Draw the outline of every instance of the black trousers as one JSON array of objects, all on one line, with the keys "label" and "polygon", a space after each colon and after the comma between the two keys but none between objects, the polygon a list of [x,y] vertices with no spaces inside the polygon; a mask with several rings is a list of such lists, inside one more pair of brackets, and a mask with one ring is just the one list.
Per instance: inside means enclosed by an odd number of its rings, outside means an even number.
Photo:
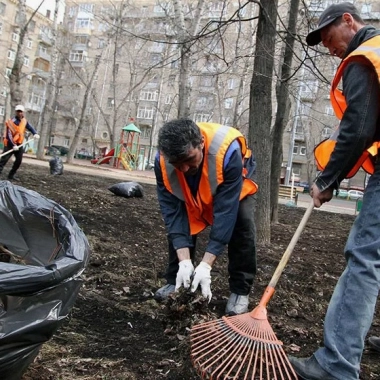
[{"label": "black trousers", "polygon": [[[20,147],[18,151],[14,151],[3,156],[0,160],[0,174],[1,174],[4,167],[7,163],[13,154],[15,156],[15,160],[11,169],[8,175],[8,178],[13,178],[16,172],[19,168],[22,162],[23,154],[24,152],[23,147]],[[5,145],[3,152],[3,153],[7,152],[13,148]]]},{"label": "black trousers", "polygon": [[[228,261],[229,283],[230,291],[239,295],[248,295],[251,289],[257,270],[256,257],[255,234],[254,211],[255,201],[254,196],[248,196],[240,201],[238,213],[232,236],[228,245]],[[169,249],[169,260],[165,276],[168,284],[175,284],[177,272],[179,267],[177,254],[170,239],[168,239]],[[193,247],[190,248],[190,258],[194,262],[196,247],[196,240],[197,236],[192,236]]]}]

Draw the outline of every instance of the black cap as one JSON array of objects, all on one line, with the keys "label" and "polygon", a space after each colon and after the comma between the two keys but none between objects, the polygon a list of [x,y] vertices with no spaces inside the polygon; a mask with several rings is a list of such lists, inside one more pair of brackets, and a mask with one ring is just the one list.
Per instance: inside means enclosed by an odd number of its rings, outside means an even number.
[{"label": "black cap", "polygon": [[333,4],[323,11],[318,21],[318,25],[316,29],[309,33],[306,38],[306,41],[309,46],[313,46],[318,44],[322,41],[320,33],[322,29],[330,24],[345,13],[359,15],[359,12],[355,6],[351,3],[347,2],[337,4]]}]

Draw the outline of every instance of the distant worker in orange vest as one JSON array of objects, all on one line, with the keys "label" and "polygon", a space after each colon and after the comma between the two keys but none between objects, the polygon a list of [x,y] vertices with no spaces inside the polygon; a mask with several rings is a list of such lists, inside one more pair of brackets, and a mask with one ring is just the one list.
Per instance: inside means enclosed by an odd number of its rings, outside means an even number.
[{"label": "distant worker in orange vest", "polygon": [[8,175],[8,180],[19,180],[15,175],[21,164],[24,151],[23,145],[26,130],[32,133],[35,139],[39,139],[40,137],[24,116],[25,109],[23,105],[17,105],[15,108],[15,117],[6,121],[5,125],[4,144],[4,148],[3,153],[9,153],[2,156],[0,160],[0,174],[10,158],[12,154],[16,157],[14,163]]},{"label": "distant worker in orange vest", "polygon": [[[157,300],[163,300],[181,287],[190,288],[193,292],[200,286],[203,296],[211,301],[211,272],[214,262],[222,253],[228,243],[229,275],[229,285],[231,293],[226,306],[226,314],[233,315],[248,312],[249,295],[256,273],[256,258],[254,212],[254,200],[253,195],[258,189],[253,179],[256,164],[243,136],[237,129],[212,123],[196,123],[188,119],[179,119],[165,123],[159,132],[158,141],[159,152],[156,157],[155,164],[158,198],[166,228],[169,246],[169,259],[166,275],[167,284],[154,293]],[[196,239],[198,234],[208,226],[211,226],[207,245],[202,259],[194,270],[193,263],[195,259]]]},{"label": "distant worker in orange vest", "polygon": [[[315,152],[318,168],[322,171],[313,184],[311,190],[314,206],[318,207],[332,199],[334,189],[338,189],[342,180],[351,176],[361,167],[372,174],[364,193],[362,207],[350,231],[344,250],[346,266],[336,285],[325,316],[323,345],[317,349],[310,358],[289,358],[299,378],[314,380],[359,380],[360,366],[366,337],[372,322],[380,288],[380,151],[378,151],[380,138],[380,30],[364,23],[357,8],[350,2],[339,2],[329,6],[320,15],[317,28],[307,35],[306,42],[311,46],[321,43],[328,49],[331,55],[338,57],[341,61],[331,87],[330,98],[336,115],[340,122],[338,130],[325,144],[321,143]],[[373,346],[380,342],[372,337],[369,342]],[[338,84],[342,80],[342,92],[338,88]],[[329,225],[325,226],[327,239]]]}]

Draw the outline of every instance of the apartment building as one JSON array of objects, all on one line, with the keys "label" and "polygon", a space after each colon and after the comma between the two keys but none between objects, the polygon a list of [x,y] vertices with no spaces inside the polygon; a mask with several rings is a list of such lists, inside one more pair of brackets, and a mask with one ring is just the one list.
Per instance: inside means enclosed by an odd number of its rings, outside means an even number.
[{"label": "apartment building", "polygon": [[[181,67],[181,50],[179,24],[172,2],[149,0],[123,1],[77,0],[66,2],[66,11],[62,27],[66,34],[65,46],[61,46],[61,52],[66,51],[65,65],[60,82],[60,94],[57,100],[57,118],[52,134],[52,141],[59,145],[70,145],[83,103],[83,95],[88,87],[91,76],[95,71],[91,99],[86,106],[86,124],[82,132],[78,148],[96,152],[101,148],[109,148],[118,138],[122,127],[132,122],[141,130],[139,155],[146,159],[154,157],[158,129],[167,120],[178,116],[178,91]],[[190,52],[186,76],[189,98],[190,115],[196,121],[210,121],[239,127],[244,133],[248,127],[249,83],[252,71],[252,39],[254,22],[232,24],[221,33],[192,40],[192,36],[188,35]],[[225,20],[239,8],[238,2],[211,1],[206,3],[199,20],[199,30],[210,28],[212,21]],[[187,29],[195,23],[196,1],[189,1],[184,4],[184,22]],[[241,18],[257,12],[256,5],[250,2],[241,12]],[[240,59],[235,59],[237,42],[239,42]],[[100,64],[96,67],[96,60],[100,58]]]},{"label": "apartment building", "polygon": [[[23,94],[22,95],[27,112],[27,116],[31,123],[37,127],[40,119],[40,115],[45,98],[46,86],[46,80],[49,74],[51,60],[50,51],[52,43],[51,40],[51,31],[52,23],[50,10],[43,14],[37,12],[29,24],[24,47],[24,52],[21,82]],[[20,24],[17,0],[1,0],[0,5],[0,48],[3,53],[0,63],[0,106],[0,120],[4,121],[14,113],[10,108],[9,89],[9,78],[14,62],[19,42]],[[31,7],[26,7],[26,16],[28,20],[34,11]]]}]

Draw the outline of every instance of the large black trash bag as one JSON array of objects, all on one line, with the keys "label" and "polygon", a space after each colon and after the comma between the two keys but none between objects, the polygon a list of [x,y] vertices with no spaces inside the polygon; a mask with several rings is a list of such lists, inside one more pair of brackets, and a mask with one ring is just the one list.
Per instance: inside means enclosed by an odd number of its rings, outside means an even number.
[{"label": "large black trash bag", "polygon": [[90,253],[88,241],[70,213],[57,203],[44,197],[36,192],[12,184],[8,181],[0,181],[0,251],[5,252],[12,252],[11,259],[0,263],[0,380],[19,380],[26,369],[38,353],[43,343],[50,339],[63,321],[68,315],[75,301],[82,282],[80,276],[87,264]]},{"label": "large black trash bag", "polygon": [[49,161],[50,170],[50,174],[55,175],[62,175],[64,167],[63,162],[61,158],[57,156],[53,156]]},{"label": "large black trash bag", "polygon": [[130,197],[143,197],[143,188],[139,183],[135,182],[122,182],[113,185],[108,188],[112,193],[118,196],[121,196],[129,198]]}]

